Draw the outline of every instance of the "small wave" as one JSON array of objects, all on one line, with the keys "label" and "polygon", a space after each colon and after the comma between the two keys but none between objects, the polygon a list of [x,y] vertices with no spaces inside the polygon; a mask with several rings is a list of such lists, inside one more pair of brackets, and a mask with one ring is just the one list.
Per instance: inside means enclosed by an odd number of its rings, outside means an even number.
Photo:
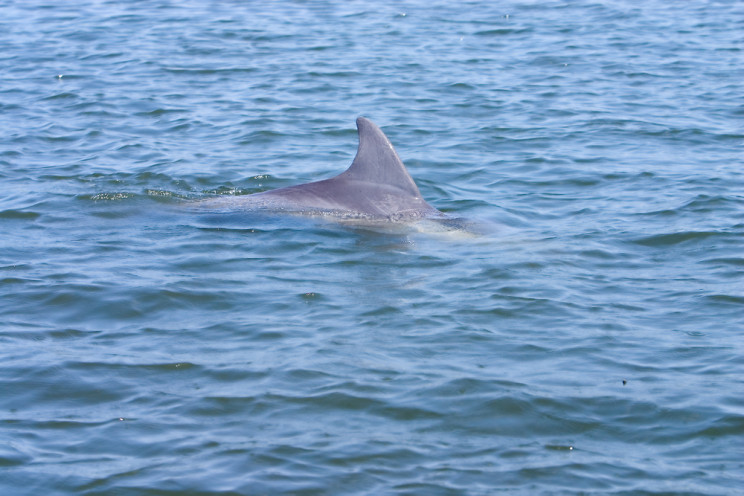
[{"label": "small wave", "polygon": [[11,209],[9,210],[0,211],[0,219],[23,220],[31,220],[36,219],[42,215],[36,212],[32,212],[21,210]]},{"label": "small wave", "polygon": [[136,113],[135,115],[142,117],[159,117],[163,115],[169,114],[180,113],[185,113],[189,112],[185,109],[181,109],[175,108],[171,109],[163,108],[158,108],[153,110]]},{"label": "small wave", "polygon": [[701,263],[716,264],[728,265],[739,266],[744,266],[744,258],[712,258],[714,259],[705,260]]},{"label": "small wave", "polygon": [[44,100],[51,100],[70,99],[74,99],[78,97],[78,95],[74,93],[70,92],[63,92],[44,98]]},{"label": "small wave", "polygon": [[724,234],[716,231],[686,231],[684,232],[661,234],[643,237],[632,241],[636,244],[653,247],[660,247],[671,246],[687,242],[697,241]]},{"label": "small wave", "polygon": [[714,295],[707,296],[708,300],[714,303],[723,304],[744,305],[744,296],[740,296],[723,294],[716,294]]},{"label": "small wave", "polygon": [[478,31],[473,34],[477,36],[491,37],[504,36],[514,34],[520,34],[530,32],[532,28],[498,28],[492,29]]},{"label": "small wave", "polygon": [[162,70],[173,74],[186,75],[205,75],[228,74],[252,73],[257,71],[258,69],[251,67],[234,67],[214,69],[173,67],[163,67]]}]

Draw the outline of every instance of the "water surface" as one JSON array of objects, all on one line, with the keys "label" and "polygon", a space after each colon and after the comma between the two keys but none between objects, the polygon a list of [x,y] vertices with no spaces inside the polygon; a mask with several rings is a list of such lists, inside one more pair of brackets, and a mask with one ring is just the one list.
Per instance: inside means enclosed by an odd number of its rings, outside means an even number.
[{"label": "water surface", "polygon": [[[49,3],[0,1],[0,420],[0,489],[3,494],[432,494],[739,494],[744,486],[744,243],[742,6],[736,2],[382,2],[103,2]],[[356,150],[356,116],[366,115],[385,130],[429,203],[441,210],[494,228],[479,236],[455,236],[403,226],[377,229],[299,217],[204,214],[185,208],[192,200],[250,193],[331,177],[348,167]]]}]

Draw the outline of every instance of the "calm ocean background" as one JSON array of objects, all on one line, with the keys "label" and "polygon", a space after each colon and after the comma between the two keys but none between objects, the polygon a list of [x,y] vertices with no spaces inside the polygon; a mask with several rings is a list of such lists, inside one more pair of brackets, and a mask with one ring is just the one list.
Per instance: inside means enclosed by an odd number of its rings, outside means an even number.
[{"label": "calm ocean background", "polygon": [[[641,494],[733,495],[744,493],[744,6],[738,1],[615,1],[537,2],[187,1],[65,2],[0,0],[0,495],[342,495]],[[439,209],[490,227],[482,234],[421,232],[413,225],[380,230],[296,217],[274,219],[243,213],[206,216],[187,207],[195,199],[245,194],[331,177],[348,167],[357,149],[355,118],[363,114],[383,128],[428,201]]]}]

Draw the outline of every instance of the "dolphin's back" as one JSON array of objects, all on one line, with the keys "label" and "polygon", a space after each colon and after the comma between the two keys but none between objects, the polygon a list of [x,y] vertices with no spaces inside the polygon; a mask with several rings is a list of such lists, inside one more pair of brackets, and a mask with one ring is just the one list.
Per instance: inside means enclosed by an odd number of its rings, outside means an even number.
[{"label": "dolphin's back", "polygon": [[376,125],[364,117],[359,117],[356,122],[358,130],[359,142],[357,153],[350,167],[342,173],[329,179],[272,190],[234,199],[245,208],[261,208],[310,214],[329,214],[350,217],[396,221],[416,220],[425,217],[439,217],[445,215],[427,203],[388,139]]}]

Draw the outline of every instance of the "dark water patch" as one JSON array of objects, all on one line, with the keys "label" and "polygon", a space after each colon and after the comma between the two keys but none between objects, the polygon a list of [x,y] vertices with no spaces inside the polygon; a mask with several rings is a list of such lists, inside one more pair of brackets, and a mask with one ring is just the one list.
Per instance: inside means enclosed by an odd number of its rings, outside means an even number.
[{"label": "dark water patch", "polygon": [[617,254],[609,251],[596,249],[590,250],[585,250],[579,253],[582,257],[586,257],[599,259],[606,260],[612,260],[617,259]]},{"label": "dark water patch", "polygon": [[519,28],[511,28],[506,27],[502,28],[497,28],[477,31],[472,34],[476,36],[492,37],[509,36],[507,35],[528,33],[532,31],[532,29],[523,27]]},{"label": "dark water patch", "polygon": [[0,449],[0,467],[7,467],[21,465],[28,463],[32,461],[32,456],[13,446],[9,446],[3,445]]},{"label": "dark water patch", "polygon": [[457,82],[459,83],[452,83],[446,86],[448,90],[470,91],[475,89],[476,88],[472,85],[467,83]]},{"label": "dark water patch", "polygon": [[697,197],[679,208],[683,211],[688,209],[692,211],[706,213],[718,211],[729,207],[734,208],[744,206],[744,200],[736,198],[721,196],[698,195]]},{"label": "dark water patch", "polygon": [[545,445],[545,449],[553,451],[573,451],[574,447],[571,445],[559,445],[547,444],[549,445]]},{"label": "dark water patch", "polygon": [[258,71],[258,69],[254,67],[237,67],[215,68],[198,68],[176,67],[161,67],[164,72],[180,75],[191,76],[220,75],[233,75],[250,74]]},{"label": "dark water patch", "polygon": [[[591,177],[570,177],[568,178],[563,177],[559,178],[538,180],[540,179],[514,179],[506,180],[498,186],[503,187],[510,187],[514,186],[526,189],[541,189],[550,187],[554,187],[558,190],[563,190],[565,186],[581,188],[586,188],[596,186],[602,183],[601,178]],[[544,163],[542,160],[538,160],[531,163]]]},{"label": "dark water patch", "polygon": [[712,259],[704,260],[699,263],[711,264],[715,264],[730,265],[738,267],[740,266],[744,266],[744,258],[714,258]]},{"label": "dark water patch", "polygon": [[11,209],[13,210],[8,210],[0,211],[0,219],[15,220],[34,220],[40,217],[41,215],[40,213],[20,210]]},{"label": "dark water patch", "polygon": [[66,420],[57,419],[53,420],[43,420],[31,422],[13,422],[14,426],[19,429],[40,430],[68,430],[72,431],[77,430],[86,430],[93,427],[104,425],[112,421],[113,419],[105,421],[93,422],[84,422],[72,420]]},{"label": "dark water patch", "polygon": [[311,77],[334,78],[353,78],[357,77],[361,75],[361,73],[354,71],[325,72],[320,72],[314,71],[307,74]]},{"label": "dark water patch", "polygon": [[62,92],[47,97],[43,99],[48,101],[76,99],[80,96],[75,93],[69,92]]},{"label": "dark water patch", "polygon": [[249,133],[248,135],[244,135],[238,143],[238,144],[243,145],[247,145],[251,144],[262,143],[266,144],[275,142],[281,138],[285,137],[286,135],[280,132],[268,130],[260,130]]},{"label": "dark water patch", "polygon": [[141,112],[134,114],[142,117],[160,117],[165,115],[174,114],[179,114],[188,113],[188,110],[184,109],[180,109],[172,108],[168,109],[164,108],[160,108],[149,111]]},{"label": "dark water patch", "polygon": [[188,362],[164,363],[158,363],[154,364],[142,363],[94,362],[76,362],[67,364],[66,368],[72,370],[78,370],[83,372],[102,373],[108,373],[112,372],[122,376],[145,373],[162,373],[183,372],[187,371],[200,373],[204,369],[198,365]]},{"label": "dark water patch", "polygon": [[654,235],[640,238],[633,240],[633,243],[645,246],[654,247],[661,247],[672,246],[685,243],[691,243],[704,240],[713,237],[727,236],[729,233],[724,233],[712,231],[686,231],[684,232]]},{"label": "dark water patch", "polygon": [[86,331],[74,328],[67,328],[63,329],[56,329],[45,331],[45,334],[49,336],[49,338],[54,339],[77,339],[90,337],[92,334],[96,334],[97,332]]},{"label": "dark water patch", "polygon": [[[730,305],[739,306],[744,305],[744,296],[737,295],[717,294],[709,295],[705,298],[708,298],[712,304],[726,305]],[[744,308],[741,309],[744,310]]]}]

